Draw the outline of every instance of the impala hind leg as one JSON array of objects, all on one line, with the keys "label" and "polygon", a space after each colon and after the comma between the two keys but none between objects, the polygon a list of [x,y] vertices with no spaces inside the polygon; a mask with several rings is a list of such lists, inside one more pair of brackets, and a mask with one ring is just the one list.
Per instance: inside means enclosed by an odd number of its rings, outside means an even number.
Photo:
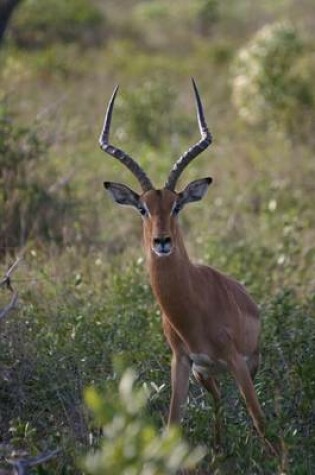
[{"label": "impala hind leg", "polygon": [[252,380],[254,380],[254,379],[259,368],[261,356],[260,355],[259,349],[257,349],[250,357],[247,363],[248,365],[248,366]]},{"label": "impala hind leg", "polygon": [[221,447],[222,443],[222,431],[221,408],[221,403],[220,390],[218,382],[214,377],[210,377],[206,378],[200,373],[194,372],[194,376],[203,387],[212,395],[214,404],[214,414],[215,418],[214,429],[214,442],[216,448]]},{"label": "impala hind leg", "polygon": [[184,354],[178,355],[174,353],[172,358],[171,369],[171,379],[172,391],[170,407],[168,421],[168,427],[172,424],[180,424],[183,412],[184,407],[187,399],[189,386],[189,377],[190,373],[191,365],[190,359]]},{"label": "impala hind leg", "polygon": [[265,422],[263,413],[258,400],[252,380],[250,371],[244,359],[240,354],[236,353],[230,361],[229,364],[231,372],[237,384],[241,394],[244,399],[248,411],[252,418],[255,427],[258,433],[266,445],[273,455],[278,455],[277,451],[265,435]]}]

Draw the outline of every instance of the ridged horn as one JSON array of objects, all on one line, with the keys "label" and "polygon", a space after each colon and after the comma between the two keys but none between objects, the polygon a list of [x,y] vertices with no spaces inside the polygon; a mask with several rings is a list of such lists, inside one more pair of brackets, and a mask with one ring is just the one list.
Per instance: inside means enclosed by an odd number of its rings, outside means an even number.
[{"label": "ridged horn", "polygon": [[133,174],[138,180],[144,192],[150,190],[154,188],[150,180],[147,176],[143,170],[134,159],[122,150],[114,146],[109,143],[109,135],[111,122],[115,99],[118,91],[119,86],[117,85],[113,93],[108,105],[105,117],[104,122],[103,128],[100,136],[99,143],[102,150],[117,159],[127,167]]},{"label": "ridged horn", "polygon": [[208,129],[205,119],[202,104],[198,90],[195,82],[192,77],[192,82],[195,96],[197,115],[197,117],[201,138],[198,142],[186,151],[184,153],[176,162],[171,171],[165,184],[165,188],[174,191],[178,180],[183,171],[191,161],[195,158],[207,148],[212,142],[212,138],[211,134]]}]

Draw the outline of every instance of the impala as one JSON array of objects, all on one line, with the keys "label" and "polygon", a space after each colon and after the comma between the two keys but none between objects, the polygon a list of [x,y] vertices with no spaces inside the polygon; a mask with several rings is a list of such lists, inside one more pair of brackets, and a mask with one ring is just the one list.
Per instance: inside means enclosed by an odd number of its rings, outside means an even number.
[{"label": "impala", "polygon": [[207,126],[200,97],[194,79],[193,81],[198,121],[201,139],[178,159],[170,172],[163,189],[155,189],[147,175],[134,159],[125,152],[109,143],[109,134],[114,103],[118,90],[117,86],[109,102],[100,139],[100,145],[103,151],[116,158],[132,172],[139,182],[143,192],[139,194],[123,184],[105,181],[104,186],[115,202],[121,205],[133,206],[143,217],[144,245],[152,289],[161,310],[164,334],[172,351],[171,374],[172,393],[168,420],[168,424],[179,424],[188,393],[190,370],[195,377],[213,397],[215,413],[215,438],[219,442],[220,433],[219,412],[220,394],[217,376],[223,371],[228,370],[232,375],[243,397],[256,429],[273,453],[275,451],[264,435],[264,417],[253,384],[253,379],[258,367],[260,355],[259,350],[260,321],[258,307],[240,283],[209,266],[193,264],[186,251],[177,216],[187,204],[201,200],[213,179],[209,177],[190,182],[182,192],[175,191],[177,181],[188,164],[211,144],[212,138]]}]

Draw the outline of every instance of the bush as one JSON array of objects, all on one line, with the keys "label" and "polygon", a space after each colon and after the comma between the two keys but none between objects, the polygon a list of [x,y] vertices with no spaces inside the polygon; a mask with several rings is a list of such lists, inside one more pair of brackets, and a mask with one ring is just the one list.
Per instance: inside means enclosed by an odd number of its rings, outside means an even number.
[{"label": "bush", "polygon": [[0,255],[4,255],[8,250],[24,245],[29,237],[36,239],[51,239],[55,241],[63,241],[64,214],[70,210],[71,202],[68,189],[63,190],[66,196],[62,197],[51,192],[47,180],[43,180],[38,177],[38,162],[46,155],[47,145],[39,136],[35,129],[16,125],[13,118],[4,105],[0,103],[0,224]]},{"label": "bush", "polygon": [[104,33],[104,19],[101,13],[92,3],[87,0],[68,0],[65,2],[61,0],[46,0],[44,6],[42,0],[25,0],[18,11],[13,20],[10,28],[11,36],[16,44],[21,47],[41,47],[46,46],[55,42],[78,42],[85,45],[97,44],[102,41]]},{"label": "bush", "polygon": [[195,0],[196,12],[196,17],[197,31],[202,35],[206,35],[210,34],[214,26],[219,20],[219,4],[218,0]]},{"label": "bush", "polygon": [[131,370],[127,370],[122,377],[119,387],[119,398],[111,393],[109,397],[103,398],[94,388],[89,388],[86,392],[86,402],[94,414],[96,426],[102,426],[104,435],[100,449],[91,453],[86,457],[84,465],[87,472],[92,475],[103,475],[107,474],[114,475],[128,474],[141,475],[175,475],[180,468],[193,468],[204,455],[203,449],[199,448],[191,451],[186,443],[182,441],[180,431],[174,428],[166,432],[159,434],[156,428],[145,420],[143,411],[147,398],[145,388],[139,389],[134,388],[135,375]]},{"label": "bush", "polygon": [[174,105],[176,98],[173,90],[160,78],[156,79],[148,80],[138,87],[129,90],[125,90],[117,104],[117,109],[121,114],[124,119],[123,127],[125,128],[125,135],[131,136],[134,141],[144,142],[153,147],[160,146],[170,132],[174,116]]},{"label": "bush", "polygon": [[295,134],[308,117],[313,104],[310,64],[305,59],[307,51],[304,43],[298,30],[289,23],[283,22],[264,26],[246,46],[239,51],[233,67],[232,99],[240,117],[250,124],[259,125],[263,124],[283,129],[290,133]]}]

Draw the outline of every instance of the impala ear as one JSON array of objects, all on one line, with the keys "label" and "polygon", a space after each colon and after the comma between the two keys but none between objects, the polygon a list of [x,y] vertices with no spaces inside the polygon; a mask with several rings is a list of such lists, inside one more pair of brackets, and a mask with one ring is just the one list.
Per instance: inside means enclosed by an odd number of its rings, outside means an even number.
[{"label": "impala ear", "polygon": [[185,189],[180,193],[179,192],[179,197],[178,204],[182,207],[187,204],[193,202],[201,200],[205,194],[209,186],[213,181],[211,177],[200,179],[193,181],[187,185]]},{"label": "impala ear", "polygon": [[134,207],[138,208],[139,202],[139,195],[135,192],[125,185],[117,183],[109,182],[104,182],[104,186],[111,196],[114,201],[119,204],[124,205],[134,206]]}]

